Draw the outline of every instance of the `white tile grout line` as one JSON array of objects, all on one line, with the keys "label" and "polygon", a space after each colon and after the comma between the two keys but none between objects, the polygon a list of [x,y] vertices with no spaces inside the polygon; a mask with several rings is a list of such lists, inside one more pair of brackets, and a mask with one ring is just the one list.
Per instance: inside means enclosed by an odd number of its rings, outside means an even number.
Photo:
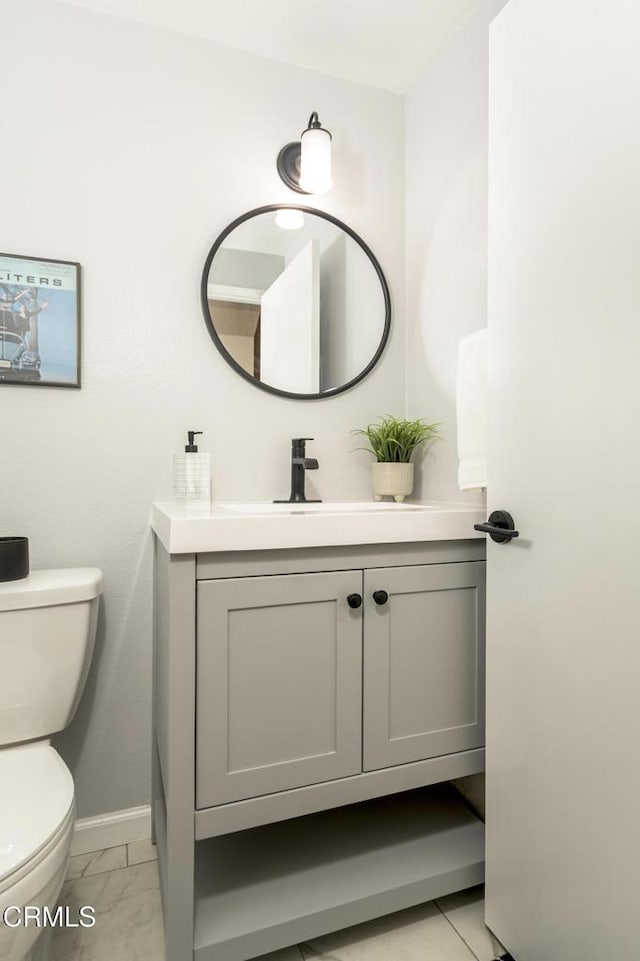
[{"label": "white tile grout line", "polygon": [[[303,942],[297,946],[303,961],[312,961],[317,958],[320,961],[340,961],[332,955],[318,954],[309,942]],[[430,902],[424,902],[434,904],[454,931],[458,938],[466,947],[475,961],[481,961],[471,947],[435,899]],[[508,955],[506,961],[513,961]],[[312,953],[308,956],[304,949]]]},{"label": "white tile grout line", "polygon": [[[147,858],[142,861],[136,861],[132,863],[130,861],[130,856],[129,849],[132,844],[138,843],[138,841],[129,842],[125,845],[126,865],[128,867],[143,863],[147,863],[150,861],[158,861],[157,852],[151,857]],[[155,850],[156,845],[149,839],[142,839],[145,840],[149,840]]]},{"label": "white tile grout line", "polygon": [[[109,868],[105,870],[93,872],[87,875],[80,875],[79,877],[70,879],[65,876],[64,883],[73,883],[89,877],[94,877],[99,876],[105,873],[111,873],[115,871],[120,871],[150,863],[157,863],[157,858],[151,858],[145,861],[135,862],[133,864],[129,863],[128,845],[115,845],[112,847],[119,847],[123,846],[127,849],[125,855],[126,859],[126,863],[118,867]],[[85,855],[71,855],[70,860],[77,857],[82,857]],[[110,850],[113,848],[100,849],[103,850]],[[86,852],[89,854],[99,852]],[[303,961],[305,956],[301,955]]]},{"label": "white tile grout line", "polygon": [[458,930],[446,913],[440,906],[437,900],[432,901],[455,932],[458,937],[467,948],[475,961],[480,961],[480,960],[469,944]]},{"label": "white tile grout line", "polygon": [[[124,871],[128,870],[132,867],[136,867],[139,865],[125,865],[117,868],[111,868],[105,871],[96,872],[91,874],[81,875],[75,878],[69,878],[65,877],[64,884],[75,884],[78,882],[86,880],[89,878],[100,877],[106,873],[111,873],[119,871]],[[150,862],[141,862],[145,864]]]},{"label": "white tile grout line", "polygon": [[[339,961],[341,960],[332,954],[326,954],[317,952],[309,942],[302,942],[297,946],[303,960],[304,961],[314,961],[315,958],[318,961]],[[311,952],[308,954],[305,952]]]}]

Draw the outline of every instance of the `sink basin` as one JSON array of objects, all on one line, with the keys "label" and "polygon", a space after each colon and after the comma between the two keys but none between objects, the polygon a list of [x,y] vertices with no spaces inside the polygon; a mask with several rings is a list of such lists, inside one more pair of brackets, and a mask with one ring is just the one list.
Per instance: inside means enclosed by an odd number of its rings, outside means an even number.
[{"label": "sink basin", "polygon": [[486,509],[480,505],[445,503],[404,503],[365,501],[347,501],[298,504],[262,502],[235,502],[229,501],[198,508],[178,502],[155,504],[152,513],[152,527],[169,553],[205,553],[215,551],[227,552],[348,546],[374,544],[395,544],[477,538],[472,524],[486,519]]},{"label": "sink basin", "polygon": [[296,504],[292,503],[273,503],[267,502],[245,503],[236,502],[220,503],[219,507],[239,514],[260,515],[304,514],[368,513],[422,511],[435,509],[428,506],[389,502],[359,501],[355,502],[328,502]]}]

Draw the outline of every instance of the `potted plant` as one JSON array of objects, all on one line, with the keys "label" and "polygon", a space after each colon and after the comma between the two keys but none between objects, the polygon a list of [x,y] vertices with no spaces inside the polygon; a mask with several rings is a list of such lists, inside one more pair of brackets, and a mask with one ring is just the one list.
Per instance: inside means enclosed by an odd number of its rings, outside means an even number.
[{"label": "potted plant", "polygon": [[424,419],[409,420],[396,418],[389,414],[363,429],[352,431],[353,434],[366,437],[369,446],[357,449],[369,450],[377,460],[372,466],[373,493],[375,501],[381,501],[383,496],[388,495],[393,496],[396,502],[401,502],[413,491],[414,466],[411,460],[414,451],[422,448],[431,440],[439,436],[438,424],[427,424]]}]

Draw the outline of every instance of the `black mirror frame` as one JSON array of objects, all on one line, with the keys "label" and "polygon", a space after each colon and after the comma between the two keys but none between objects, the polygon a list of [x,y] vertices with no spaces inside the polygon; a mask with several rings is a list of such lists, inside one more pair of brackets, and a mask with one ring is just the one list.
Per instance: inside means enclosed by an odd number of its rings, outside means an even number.
[{"label": "black mirror frame", "polygon": [[[371,372],[378,362],[388,342],[391,322],[391,299],[386,279],[378,261],[366,243],[345,223],[325,212],[312,207],[290,204],[271,204],[251,210],[237,218],[224,229],[212,246],[206,259],[202,277],[201,290],[201,303],[206,326],[211,339],[222,356],[233,369],[251,384],[267,392],[283,397],[306,400],[313,400],[326,398],[345,392],[359,383]],[[385,313],[384,327],[380,343],[373,357],[364,369],[350,381],[340,387],[322,392],[305,394],[282,390],[259,381],[238,364],[221,342],[211,318],[207,293],[209,273],[214,256],[224,241],[233,230],[241,224],[258,215],[271,212],[276,212],[282,209],[291,209],[318,216],[330,222],[345,232],[360,246],[371,262],[380,282],[384,299]]]}]

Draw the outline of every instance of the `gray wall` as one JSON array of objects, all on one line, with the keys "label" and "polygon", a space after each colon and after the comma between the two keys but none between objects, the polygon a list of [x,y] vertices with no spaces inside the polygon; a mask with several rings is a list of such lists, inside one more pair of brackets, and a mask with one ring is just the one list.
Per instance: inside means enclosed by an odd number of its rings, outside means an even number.
[{"label": "gray wall", "polygon": [[[9,252],[80,260],[84,273],[84,385],[81,391],[1,386],[4,420],[0,531],[30,535],[33,567],[98,564],[106,571],[106,589],[95,661],[77,719],[58,742],[76,777],[79,814],[85,816],[147,803],[149,792],[151,554],[148,515],[152,501],[171,496],[171,459],[188,427],[205,430],[202,448],[212,452],[214,497],[266,499],[288,493],[289,437],[310,435],[321,466],[310,487],[325,499],[369,496],[369,458],[355,453],[348,429],[405,409],[405,358],[409,414],[442,421],[446,442],[436,445],[418,475],[418,488],[425,496],[464,500],[456,485],[454,385],[457,338],[486,323],[486,120],[487,24],[505,0],[482,0],[406,98],[406,274],[409,330],[404,327],[405,233],[404,101],[400,97],[204,42],[48,0],[22,0],[5,13],[0,78],[5,89],[20,92],[5,101],[4,124],[15,133],[3,151],[3,249]],[[318,110],[334,133],[334,189],[317,204],[359,230],[381,262],[391,288],[394,312],[391,342],[379,367],[363,384],[345,396],[308,404],[276,398],[256,390],[228,369],[206,334],[199,307],[200,276],[206,253],[220,230],[243,211],[267,203],[296,201],[274,172],[276,152],[298,132],[310,108]]]},{"label": "gray wall", "polygon": [[[51,0],[20,0],[4,11],[0,82],[6,92],[2,127],[12,133],[3,146],[2,248],[5,252],[77,260],[84,266],[83,387],[80,391],[0,385],[4,428],[0,531],[29,534],[33,567],[98,564],[105,571],[105,596],[96,654],[85,696],[75,721],[58,742],[75,775],[80,817],[145,804],[149,797],[151,645],[151,543],[147,516],[153,501],[171,496],[171,455],[182,447],[188,427],[203,430],[202,449],[211,451],[214,496],[224,499],[268,499],[288,493],[290,437],[315,436],[309,452],[321,462],[311,485],[322,498],[366,497],[370,493],[367,455],[350,453],[355,446],[348,432],[384,412],[404,410],[404,304],[403,102],[399,96]],[[243,211],[264,204],[298,200],[278,179],[274,161],[281,146],[297,135],[311,109],[317,109],[334,134],[336,187],[319,204],[361,232],[386,270],[394,299],[394,333],[382,363],[363,385],[345,396],[308,404],[272,397],[252,387],[225,365],[205,330],[199,303],[200,276],[207,251],[220,230]]]}]

